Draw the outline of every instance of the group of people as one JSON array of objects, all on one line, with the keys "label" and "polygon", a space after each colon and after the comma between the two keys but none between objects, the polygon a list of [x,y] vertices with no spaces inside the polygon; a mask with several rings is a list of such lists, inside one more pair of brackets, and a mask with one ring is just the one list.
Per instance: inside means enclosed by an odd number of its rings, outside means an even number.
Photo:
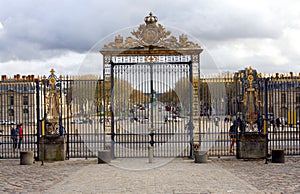
[{"label": "group of people", "polygon": [[11,138],[13,142],[13,150],[17,149],[16,148],[20,149],[21,148],[21,144],[23,139],[23,129],[22,124],[18,124],[15,129],[13,126],[11,129]]},{"label": "group of people", "polygon": [[246,123],[242,120],[240,119],[242,118],[237,118],[239,119],[233,120],[233,124],[230,127],[229,131],[229,135],[231,139],[230,149],[230,153],[233,153],[234,147],[235,142],[236,144],[236,135],[237,131],[244,132],[245,132],[246,128]]}]

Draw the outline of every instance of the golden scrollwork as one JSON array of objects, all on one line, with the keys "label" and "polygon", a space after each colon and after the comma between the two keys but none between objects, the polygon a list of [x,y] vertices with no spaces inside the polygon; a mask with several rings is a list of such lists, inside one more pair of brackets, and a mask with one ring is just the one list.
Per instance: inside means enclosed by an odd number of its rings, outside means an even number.
[{"label": "golden scrollwork", "polygon": [[253,85],[252,87],[254,79],[254,78],[252,74],[250,74],[249,76],[248,74],[249,87],[248,91],[252,91],[253,89]]},{"label": "golden scrollwork", "polygon": [[[60,81],[56,75],[53,73],[55,73],[54,69],[51,69],[50,74],[47,79],[49,84],[48,87],[48,91],[47,91],[45,100],[46,108],[47,120],[51,123],[57,123],[59,119],[61,102],[60,89],[60,85],[57,83],[60,82]],[[50,134],[52,134],[51,129],[48,129],[51,130],[45,133]],[[44,76],[44,77],[46,81],[46,76]]]},{"label": "golden scrollwork", "polygon": [[157,23],[158,20],[156,16],[153,16],[151,11],[149,15],[144,18],[145,24],[141,24],[137,29],[131,32],[132,36],[127,37],[124,42],[123,36],[119,35],[115,37],[115,41],[104,45],[104,48],[119,48],[123,49],[145,47],[153,46],[157,47],[170,48],[196,48],[200,49],[201,47],[197,44],[191,41],[189,41],[187,35],[183,34],[178,37],[178,40],[175,36],[171,36],[171,32],[165,29],[162,25]]},{"label": "golden scrollwork", "polygon": [[156,56],[146,56],[145,59],[146,62],[150,62],[150,63],[154,62],[158,62],[158,57]]},{"label": "golden scrollwork", "polygon": [[240,73],[241,74],[240,78],[244,80],[245,84],[244,85],[244,89],[243,104],[245,108],[245,117],[246,121],[250,124],[251,128],[252,128],[253,123],[258,119],[259,109],[259,88],[258,83],[260,78],[257,74],[256,70],[253,70],[251,66],[250,68]]}]

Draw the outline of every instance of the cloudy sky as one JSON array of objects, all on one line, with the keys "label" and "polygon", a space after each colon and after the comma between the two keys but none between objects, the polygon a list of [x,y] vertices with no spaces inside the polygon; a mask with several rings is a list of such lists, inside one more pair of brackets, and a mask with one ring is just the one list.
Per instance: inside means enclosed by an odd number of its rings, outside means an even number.
[{"label": "cloudy sky", "polygon": [[[273,73],[277,72],[286,73],[291,72],[300,73],[300,1],[294,0],[277,1],[251,0],[252,1],[234,0],[219,1],[209,0],[110,0],[80,0],[76,1],[70,0],[0,0],[0,72],[7,75],[22,74],[48,75],[51,68],[55,69],[58,74],[76,75],[83,71],[83,64],[88,62],[87,57],[91,51],[99,46],[105,40],[113,40],[114,35],[123,32],[122,29],[134,28],[143,23],[143,19],[151,11],[159,18],[158,22],[167,28],[177,29],[196,39],[204,49],[203,56],[201,60],[203,70],[209,72],[232,72],[251,66],[263,73]],[[101,72],[101,63],[96,56],[89,64]]]}]

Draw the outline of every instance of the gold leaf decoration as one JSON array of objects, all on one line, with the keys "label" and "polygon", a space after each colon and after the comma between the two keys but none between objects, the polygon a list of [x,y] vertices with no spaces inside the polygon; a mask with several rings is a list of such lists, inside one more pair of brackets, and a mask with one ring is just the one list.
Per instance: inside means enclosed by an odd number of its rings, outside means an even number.
[{"label": "gold leaf decoration", "polygon": [[178,40],[175,36],[171,36],[171,31],[166,30],[161,24],[157,24],[157,17],[152,15],[151,12],[145,19],[146,24],[141,24],[137,29],[131,32],[132,36],[126,37],[125,42],[121,35],[116,36],[114,41],[104,45],[104,48],[122,49],[137,48],[142,48],[152,46],[164,48],[193,48],[202,49],[199,45],[191,41],[189,41],[187,35],[183,34],[178,37]]}]

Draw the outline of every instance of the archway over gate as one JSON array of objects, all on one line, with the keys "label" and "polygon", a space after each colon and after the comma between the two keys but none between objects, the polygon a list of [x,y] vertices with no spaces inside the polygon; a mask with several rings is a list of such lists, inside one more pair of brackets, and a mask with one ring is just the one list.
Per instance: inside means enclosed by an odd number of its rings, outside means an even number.
[{"label": "archway over gate", "polygon": [[202,48],[197,44],[189,40],[186,34],[182,34],[176,37],[159,23],[157,17],[151,13],[144,18],[145,23],[140,25],[137,29],[131,32],[131,36],[125,38],[120,35],[116,36],[114,41],[104,45],[100,52],[103,56],[104,72],[104,79],[110,82],[111,91],[111,95],[110,106],[112,123],[111,128],[111,149],[113,157],[148,157],[148,148],[153,149],[154,157],[193,157],[193,131],[194,127],[193,120],[194,95],[193,86],[193,78],[196,76],[199,80],[200,64],[200,55]]}]

